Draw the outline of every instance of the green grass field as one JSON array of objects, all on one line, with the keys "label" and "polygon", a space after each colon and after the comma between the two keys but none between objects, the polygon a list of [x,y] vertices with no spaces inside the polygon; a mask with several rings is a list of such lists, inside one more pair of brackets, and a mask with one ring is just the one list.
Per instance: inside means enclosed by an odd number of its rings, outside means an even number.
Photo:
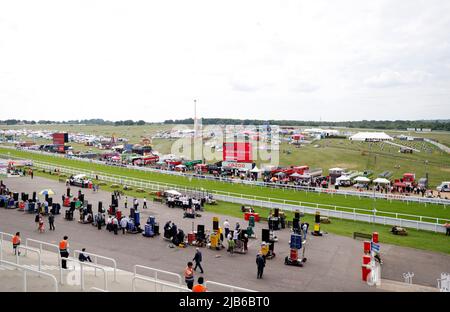
[{"label": "green grass field", "polygon": [[[319,204],[319,208],[327,208],[320,205],[327,204],[364,209],[368,210],[368,214],[374,207],[379,212],[389,212],[431,217],[437,218],[450,219],[450,208],[442,205],[437,205],[414,203],[407,204],[400,201],[374,200],[366,198],[360,198],[352,196],[332,195],[279,189],[275,189],[264,187],[256,187],[245,185],[185,178],[183,177],[132,170],[124,168],[93,164],[74,160],[37,154],[21,151],[0,148],[1,154],[14,156],[57,164],[92,171],[101,172],[153,181],[175,184],[192,188],[203,188],[206,190],[216,190],[256,196],[268,197],[281,200],[292,200]],[[439,223],[446,223],[442,219]]]},{"label": "green grass field", "polygon": [[[280,148],[280,154],[281,164],[285,166],[307,164],[312,168],[322,168],[326,174],[329,168],[338,167],[359,171],[372,170],[375,176],[385,171],[391,171],[394,178],[401,178],[404,173],[410,172],[415,173],[417,179],[424,177],[427,171],[429,175],[429,185],[434,188],[442,182],[450,180],[450,155],[443,152],[431,144],[427,143],[407,142],[396,140],[393,142],[420,149],[421,153],[405,154],[399,153],[399,147],[394,146],[384,143],[353,142],[346,139],[325,139],[297,148],[290,144],[283,143]],[[313,147],[318,144],[320,147]]]},{"label": "green grass field", "polygon": [[[450,155],[440,150],[432,144],[421,142],[411,142],[396,140],[394,142],[421,150],[421,153],[405,154],[398,153],[399,148],[385,143],[378,143],[352,142],[346,139],[324,139],[298,148],[283,142],[280,147],[280,165],[284,166],[299,165],[307,165],[313,168],[322,168],[326,175],[331,167],[343,167],[348,169],[361,171],[372,170],[376,175],[385,171],[391,171],[394,178],[400,178],[405,172],[412,172],[416,174],[416,178],[424,177],[428,172],[430,188],[434,188],[442,182],[450,180]],[[83,133],[108,136],[114,135],[128,138],[131,143],[139,143],[143,137],[150,137],[159,131],[172,129],[173,125],[164,125],[129,126],[61,125],[26,125],[4,126],[3,129],[21,129],[44,130],[67,131],[73,133],[83,132]],[[406,134],[414,136],[430,138],[450,146],[450,133],[442,132],[420,133],[401,131],[384,131],[390,135]],[[164,155],[172,152],[172,145],[175,140],[161,139],[154,139],[153,148]],[[100,150],[79,144],[71,143],[75,150],[86,151],[90,149],[95,152]],[[382,131],[384,130],[352,129],[339,129],[343,131]],[[262,161],[256,161],[259,167]]]},{"label": "green grass field", "polygon": [[[380,236],[380,242],[396,245],[450,254],[450,249],[449,238],[442,234],[425,231],[419,231],[412,229],[408,229],[408,236],[397,236],[390,233],[391,227],[375,224],[337,219],[333,218],[331,224],[325,224],[321,225],[321,231],[343,236],[352,237],[353,232],[360,232],[369,234],[374,232],[378,232]],[[220,201],[218,205],[206,205],[204,210],[226,216],[243,217],[240,205]],[[149,192],[143,193],[132,190],[122,191],[127,195],[131,197],[152,199],[155,195]],[[256,212],[260,213],[261,216],[268,216],[270,209],[254,207]],[[56,175],[51,175],[47,173],[37,172],[36,175],[56,180],[60,178]],[[306,214],[301,220],[313,224],[314,222],[314,217]],[[116,189],[109,184],[100,187],[105,191],[112,191]],[[293,220],[293,213],[286,211],[286,216],[287,220]],[[284,248],[280,244],[277,248]],[[246,224],[244,219],[242,225]],[[167,220],[160,220],[161,223]]]}]

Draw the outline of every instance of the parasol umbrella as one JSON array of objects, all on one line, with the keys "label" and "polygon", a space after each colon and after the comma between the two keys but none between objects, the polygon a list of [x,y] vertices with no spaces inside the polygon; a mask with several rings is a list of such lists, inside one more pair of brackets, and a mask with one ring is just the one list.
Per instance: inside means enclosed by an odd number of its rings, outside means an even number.
[{"label": "parasol umbrella", "polygon": [[41,190],[39,193],[39,195],[53,195],[56,193],[53,190],[49,189],[43,189],[45,190]]},{"label": "parasol umbrella", "polygon": [[274,175],[280,177],[282,176],[284,176],[287,175],[283,172],[279,172]]}]

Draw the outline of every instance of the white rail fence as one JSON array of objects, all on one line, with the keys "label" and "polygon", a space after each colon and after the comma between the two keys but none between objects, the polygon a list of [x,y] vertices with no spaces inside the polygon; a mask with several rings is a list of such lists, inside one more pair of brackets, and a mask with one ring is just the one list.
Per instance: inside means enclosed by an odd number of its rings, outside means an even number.
[{"label": "white rail fence", "polygon": [[[117,263],[115,259],[109,257],[103,256],[97,254],[86,252],[84,252],[80,250],[75,250],[74,253],[74,257],[78,259],[79,255],[82,253],[88,256],[90,256],[94,257],[94,264],[97,265],[98,265],[98,259],[105,260],[106,260],[112,263],[112,266],[114,274],[114,281],[117,282]],[[97,270],[96,268],[94,269],[95,275],[96,277],[97,275]]]},{"label": "white rail fence", "polygon": [[308,214],[315,214],[318,210],[325,216],[333,217],[342,219],[387,225],[394,225],[436,232],[445,233],[444,223],[450,222],[450,219],[439,218],[381,211],[374,212],[368,209],[356,208],[289,200],[248,195],[236,193],[219,191],[208,191],[197,188],[180,187],[179,185],[156,182],[151,182],[139,179],[107,174],[97,174],[91,171],[39,162],[35,162],[37,166],[46,170],[54,171],[55,169],[68,174],[85,174],[90,177],[117,184],[130,186],[157,191],[173,189],[187,193],[192,192],[213,194],[216,199],[237,204],[258,206],[266,208],[278,208],[289,211],[295,211],[299,210]]},{"label": "white rail fence", "polygon": [[[189,178],[203,179],[208,180],[227,183],[244,184],[253,186],[268,187],[272,188],[289,189],[297,191],[301,191],[323,193],[334,195],[352,196],[391,200],[400,200],[408,203],[411,202],[450,205],[450,200],[446,199],[409,196],[393,194],[387,194],[367,192],[354,191],[330,189],[326,189],[318,187],[311,187],[285,184],[269,183],[265,182],[251,181],[217,177],[205,175],[201,175],[164,170],[146,167],[128,165],[126,166],[120,166],[120,168],[126,168],[131,170],[152,172],[161,174],[181,176]],[[27,152],[60,158],[68,158],[72,160],[106,166],[112,166],[102,161],[75,157],[74,156],[68,157],[64,155],[39,151],[27,150],[25,151]],[[16,148],[9,146],[2,146],[2,147],[16,150]],[[8,155],[4,155],[13,158],[24,158],[19,157],[15,157]]]},{"label": "white rail fence", "polygon": [[[3,242],[5,239],[5,237],[7,237],[11,239],[15,236],[9,233],[4,232],[0,232],[0,261],[3,260]],[[11,245],[12,247],[12,242]]]},{"label": "white rail fence", "polygon": [[16,260],[16,264],[19,265],[20,265],[19,261],[20,255],[20,250],[24,250],[27,252],[29,251],[34,253],[37,254],[38,258],[38,271],[41,272],[42,262],[41,257],[41,253],[39,249],[37,249],[29,247],[19,245],[18,247],[17,245]]},{"label": "white rail fence", "polygon": [[[85,282],[84,267],[88,267],[101,270],[103,273],[103,288],[99,288],[104,291],[108,291],[108,285],[107,272],[105,268],[105,267],[88,262],[84,262],[80,261],[79,260],[72,257],[60,257],[61,260],[65,260],[69,263],[70,262],[74,264],[74,270],[70,271],[69,270],[69,274],[71,272],[77,271],[77,266],[79,266],[80,278],[80,287],[81,291],[85,291]],[[64,277],[63,270],[65,269],[60,269],[60,280],[63,281]]]}]

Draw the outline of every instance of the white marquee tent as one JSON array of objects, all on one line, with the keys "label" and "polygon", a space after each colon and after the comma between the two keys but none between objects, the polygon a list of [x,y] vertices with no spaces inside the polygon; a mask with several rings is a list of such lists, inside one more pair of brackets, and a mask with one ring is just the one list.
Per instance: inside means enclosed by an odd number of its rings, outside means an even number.
[{"label": "white marquee tent", "polygon": [[393,140],[393,138],[383,132],[360,132],[353,135],[349,138],[349,140],[356,141],[367,141],[371,142],[384,141],[389,141]]},{"label": "white marquee tent", "polygon": [[363,183],[367,183],[371,181],[370,179],[366,177],[361,176],[354,179],[357,182]]},{"label": "white marquee tent", "polygon": [[374,183],[383,184],[390,184],[390,181],[388,179],[382,178],[378,178],[373,181]]}]

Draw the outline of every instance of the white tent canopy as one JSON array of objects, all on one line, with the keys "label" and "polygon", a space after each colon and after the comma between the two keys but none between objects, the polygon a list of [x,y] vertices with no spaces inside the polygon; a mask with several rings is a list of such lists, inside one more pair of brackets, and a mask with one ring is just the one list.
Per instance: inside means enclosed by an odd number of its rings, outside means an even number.
[{"label": "white tent canopy", "polygon": [[290,177],[298,178],[302,177],[302,175],[296,172],[292,174],[291,173]]},{"label": "white tent canopy", "polygon": [[186,168],[186,166],[181,164],[174,167],[178,168]]},{"label": "white tent canopy", "polygon": [[393,138],[383,132],[360,132],[351,136],[349,139],[353,141],[389,141],[393,140]]},{"label": "white tent canopy", "polygon": [[349,181],[350,179],[350,177],[346,176],[341,176],[337,178],[336,181],[336,182],[343,181]]},{"label": "white tent canopy", "polygon": [[262,171],[256,166],[250,171],[253,173],[259,173]]},{"label": "white tent canopy", "polygon": [[354,181],[358,182],[367,183],[371,181],[370,179],[366,177],[361,176],[354,179],[356,180]]},{"label": "white tent canopy", "polygon": [[175,196],[179,196],[183,195],[179,192],[175,190],[169,190],[165,192],[165,193]]},{"label": "white tent canopy", "polygon": [[385,184],[390,184],[390,181],[388,179],[382,178],[378,178],[373,181],[374,183]]}]

